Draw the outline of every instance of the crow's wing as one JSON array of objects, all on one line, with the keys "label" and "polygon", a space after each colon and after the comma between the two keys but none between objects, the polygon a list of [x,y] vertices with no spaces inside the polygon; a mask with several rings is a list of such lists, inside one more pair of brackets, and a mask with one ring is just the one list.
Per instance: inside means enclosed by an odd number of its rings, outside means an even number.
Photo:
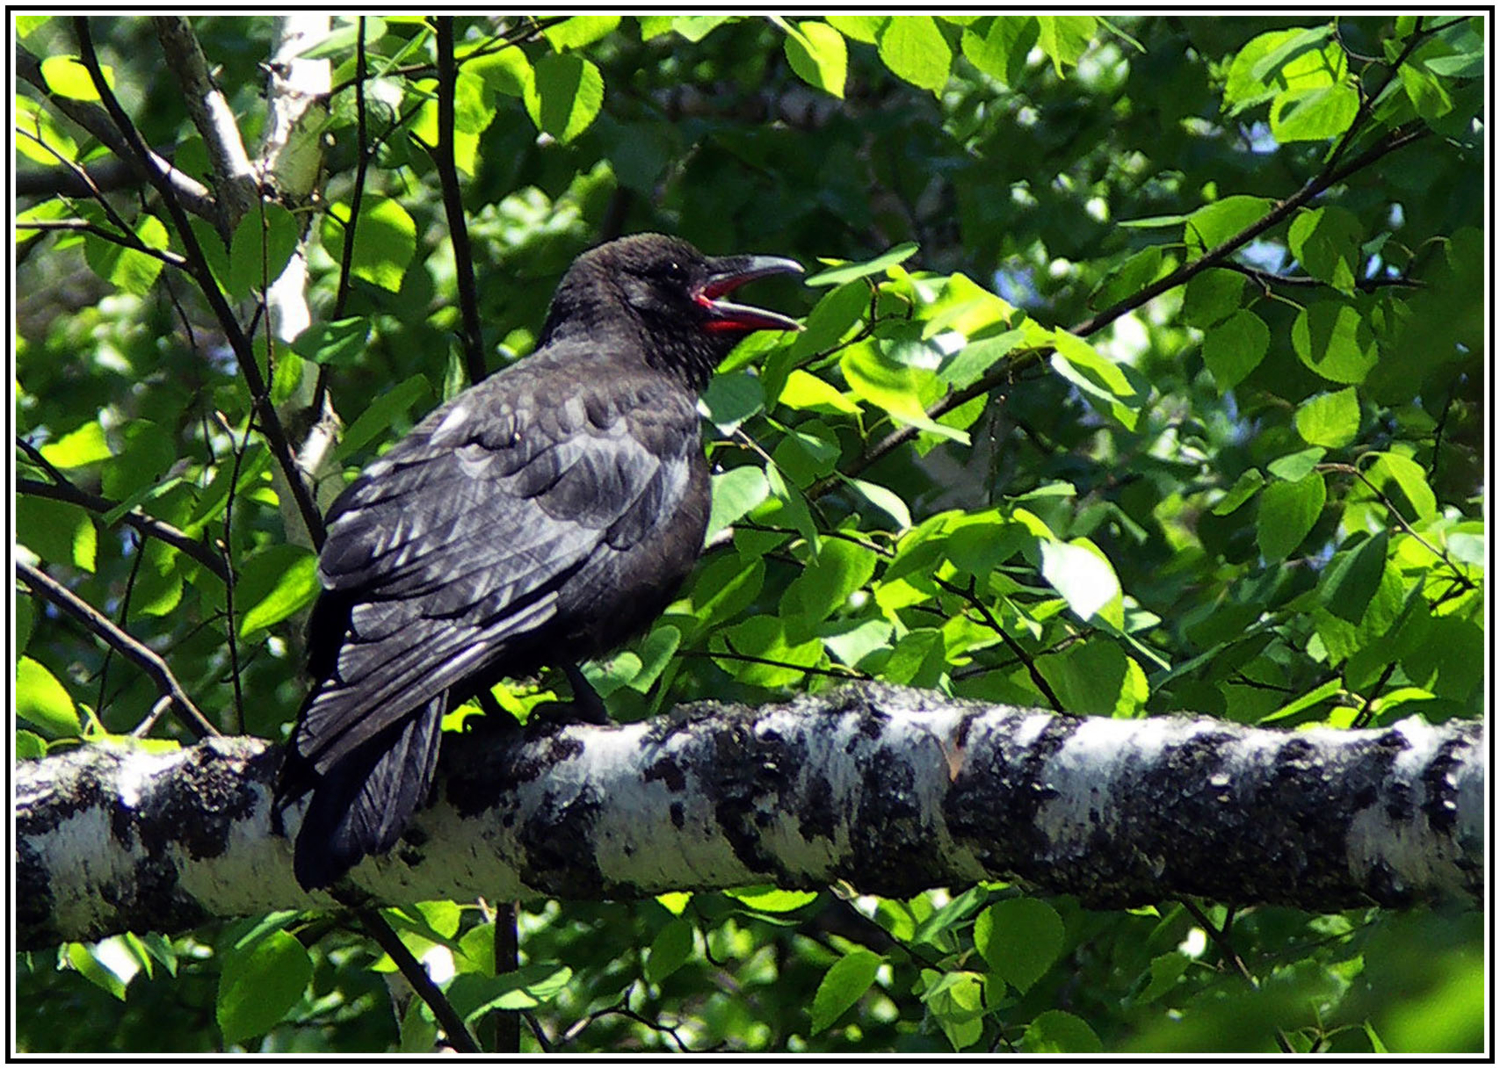
[{"label": "crow's wing", "polygon": [[[504,666],[505,657],[556,624],[582,590],[611,575],[612,558],[659,534],[675,517],[691,487],[693,467],[702,445],[692,398],[670,378],[600,362],[581,370],[536,357],[467,391],[428,417],[353,483],[334,504],[318,570],[328,598],[348,611],[340,633],[313,635],[312,664],[323,679],[310,695],[295,735],[297,754],[323,774],[358,747],[469,677]],[[567,362],[580,354],[549,354]]]}]

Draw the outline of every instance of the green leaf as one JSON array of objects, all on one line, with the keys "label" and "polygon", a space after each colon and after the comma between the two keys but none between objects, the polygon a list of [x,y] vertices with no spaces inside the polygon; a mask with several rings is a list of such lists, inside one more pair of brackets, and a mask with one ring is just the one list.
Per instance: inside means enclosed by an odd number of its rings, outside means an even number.
[{"label": "green leaf", "polygon": [[1381,530],[1376,535],[1363,539],[1355,549],[1338,552],[1330,562],[1319,585],[1319,598],[1328,611],[1357,626],[1364,620],[1366,611],[1380,584],[1384,573],[1389,544],[1389,531]]},{"label": "green leaf", "polygon": [[890,17],[879,15],[828,15],[826,21],[850,39],[867,44],[876,44],[880,30]]},{"label": "green leaf", "polygon": [[901,15],[890,17],[878,34],[878,53],[883,63],[900,78],[920,88],[937,93],[947,84],[952,60],[951,48],[932,17],[925,15]]},{"label": "green leaf", "polygon": [[346,429],[335,455],[338,459],[342,459],[361,449],[376,437],[389,430],[394,419],[420,401],[431,398],[431,386],[421,373],[414,375],[376,397],[366,409]]},{"label": "green leaf", "polygon": [[1119,581],[1110,563],[1085,546],[1056,541],[1041,541],[1042,575],[1064,599],[1079,618],[1086,622],[1120,594]]},{"label": "green leaf", "polygon": [[1184,288],[1182,318],[1185,325],[1205,329],[1226,319],[1240,308],[1246,277],[1235,271],[1214,268],[1201,272],[1189,281]]},{"label": "green leaf", "polygon": [[1286,92],[1297,93],[1328,86],[1344,75],[1345,67],[1342,50],[1329,40],[1333,27],[1325,24],[1311,29],[1296,28],[1274,31],[1259,35],[1243,46],[1230,64],[1224,95],[1231,117]]},{"label": "green leaf", "polygon": [[921,396],[923,389],[936,380],[930,371],[891,359],[880,347],[867,342],[847,347],[840,356],[840,367],[853,392],[862,399],[889,413],[897,421],[944,438],[968,444],[969,439],[966,433],[940,424],[928,417]]},{"label": "green leaf", "polygon": [[852,594],[869,582],[876,568],[876,555],[872,550],[845,539],[831,538],[823,541],[817,553],[785,590],[780,603],[780,611],[784,617],[799,617],[806,622],[820,621],[845,605]]},{"label": "green leaf", "polygon": [[1055,72],[1059,78],[1064,74],[1064,66],[1075,66],[1091,43],[1098,21],[1094,16],[1061,16],[1039,15],[1037,19],[1039,35],[1038,44],[1044,53],[1052,59]]},{"label": "green leaf", "polygon": [[1261,553],[1268,562],[1274,563],[1285,559],[1300,546],[1320,516],[1326,500],[1326,489],[1323,475],[1314,473],[1296,482],[1273,482],[1261,494],[1257,523],[1257,540]]},{"label": "green leaf", "polygon": [[491,978],[471,973],[460,975],[451,983],[447,992],[452,1003],[470,1027],[486,1014],[496,1010],[512,1011],[530,1009],[549,1001],[567,986],[573,975],[571,968],[547,963],[537,963]]},{"label": "green leaf", "polygon": [[873,983],[884,958],[868,950],[855,949],[833,964],[824,975],[815,993],[811,1010],[811,1032],[815,1034],[824,1031],[861,998]]},{"label": "green leaf", "polygon": [[533,69],[524,52],[518,48],[504,48],[497,52],[466,59],[462,69],[481,78],[489,93],[523,99],[535,80]]},{"label": "green leaf", "polygon": [[[788,633],[788,621],[767,615],[758,615],[739,622],[716,635],[713,644],[716,652],[726,652],[739,657],[715,657],[716,663],[740,681],[748,685],[764,687],[778,687],[798,682],[803,678],[805,668],[817,666],[824,656],[822,644],[817,638],[799,641]],[[740,660],[740,656],[756,660]]]},{"label": "green leaf", "polygon": [[694,926],[690,921],[679,917],[670,921],[659,931],[649,947],[644,970],[646,978],[649,982],[658,984],[680,968],[687,960],[694,948]]},{"label": "green leaf", "polygon": [[1440,118],[1453,110],[1453,100],[1441,80],[1429,71],[1407,62],[1399,68],[1402,86],[1415,111],[1424,119],[1430,121]]},{"label": "green leaf", "polygon": [[859,406],[826,381],[800,369],[793,369],[788,376],[777,402],[792,408],[856,415],[860,412]]},{"label": "green leaf", "polygon": [[[414,220],[397,201],[368,195],[362,203],[350,266],[354,276],[393,293],[400,291],[406,270],[414,255],[416,246],[416,226]],[[349,206],[340,203],[330,206],[323,236],[324,248],[339,250],[343,244],[343,227],[334,223],[348,224]]]},{"label": "green leaf", "polygon": [[68,562],[85,571],[92,572],[95,568],[97,549],[97,534],[92,514],[78,506],[27,495],[15,501],[17,540],[28,547],[45,561]]},{"label": "green leaf", "polygon": [[[35,163],[51,168],[63,166],[58,158],[75,159],[79,148],[71,135],[54,120],[50,112],[39,102],[28,97],[17,95],[13,99],[16,111],[14,147],[19,155]],[[51,204],[59,209],[53,217],[59,218],[68,213],[61,200],[42,203]],[[29,218],[38,217],[29,210]]]},{"label": "green leaf", "polygon": [[1346,209],[1334,205],[1302,212],[1294,220],[1289,229],[1288,246],[1308,274],[1347,294],[1354,293],[1363,232],[1359,219]]},{"label": "green leaf", "polygon": [[711,476],[712,502],[705,538],[705,542],[747,514],[770,496],[770,487],[763,469],[754,465],[745,465]]},{"label": "green leaf", "polygon": [[1276,457],[1266,465],[1267,472],[1278,479],[1289,482],[1296,482],[1306,477],[1326,457],[1326,450],[1322,447],[1314,447]]},{"label": "green leaf", "polygon": [[844,36],[825,22],[809,20],[796,24],[801,36],[788,35],[783,44],[786,57],[793,71],[807,83],[838,98],[843,99],[848,61]]},{"label": "green leaf", "polygon": [[56,441],[44,444],[40,451],[43,457],[55,467],[66,470],[82,467],[110,458],[112,454],[102,427],[96,420],[85,424]]},{"label": "green leaf", "polygon": [[[1089,304],[1091,308],[1107,308],[1128,297],[1132,296],[1164,274],[1163,267],[1176,262],[1159,246],[1149,246],[1135,252],[1108,272],[1090,296]],[[1180,217],[1173,221],[1180,223],[1185,220]]]},{"label": "green leaf", "polygon": [[1029,1023],[1022,1037],[1021,1048],[1028,1053],[1100,1053],[1103,1049],[1102,1043],[1091,1027],[1081,1018],[1065,1011],[1053,1009],[1042,1012]]},{"label": "green leaf", "polygon": [[1359,94],[1355,87],[1345,82],[1319,88],[1303,93],[1284,93],[1277,96],[1271,108],[1270,129],[1277,141],[1284,144],[1305,141],[1319,141],[1335,138],[1345,133],[1353,122],[1359,110]]},{"label": "green leaf", "polygon": [[66,944],[66,958],[69,965],[96,986],[122,1001],[126,998],[127,982],[103,963],[96,948],[85,943],[77,942]]},{"label": "green leaf", "polygon": [[615,30],[621,20],[618,15],[591,15],[587,16],[573,16],[543,30],[543,35],[556,50],[578,49],[601,40]]},{"label": "green leaf", "polygon": [[1367,480],[1393,501],[1398,510],[1404,497],[1418,520],[1430,519],[1437,514],[1437,499],[1427,480],[1427,473],[1422,466],[1409,458],[1395,453],[1386,452],[1374,454],[1374,462],[1364,473]]},{"label": "green leaf", "polygon": [[1027,56],[1039,40],[1039,25],[1036,16],[999,15],[988,19],[988,26],[981,31],[978,25],[965,28],[962,35],[961,46],[965,57],[980,70],[1010,87],[1017,87],[1024,76]]},{"label": "green leaf", "polygon": [[[89,234],[85,239],[86,260],[95,273],[127,293],[142,297],[149,292],[165,265],[162,260],[144,251]],[[165,226],[154,215],[144,214],[138,220],[134,233],[141,244],[150,249],[166,249],[169,241]]]},{"label": "green leaf", "polygon": [[974,932],[975,946],[993,971],[1021,992],[1027,991],[1054,963],[1063,949],[1064,925],[1056,910],[1050,904],[1034,898],[1016,898],[997,902],[986,909],[976,920]]},{"label": "green leaf", "polygon": [[1300,405],[1294,419],[1295,426],[1300,436],[1311,444],[1331,449],[1340,448],[1353,442],[1357,435],[1360,423],[1360,406],[1356,391],[1352,386],[1340,391],[1316,395]]},{"label": "green leaf", "polygon": [[1138,715],[1149,693],[1143,670],[1112,641],[1098,639],[1076,644],[1060,652],[1039,657],[1035,663],[1070,714],[1115,717],[1129,717]]},{"label": "green leaf", "polygon": [[543,56],[536,62],[533,82],[525,94],[525,104],[529,115],[538,129],[566,144],[582,133],[592,124],[602,105],[604,92],[602,75],[593,63],[576,55],[564,54]]},{"label": "green leaf", "polygon": [[1247,309],[1241,309],[1205,334],[1202,348],[1204,360],[1218,388],[1225,393],[1231,390],[1246,378],[1263,360],[1269,348],[1270,338],[1269,329],[1260,317]]},{"label": "green leaf", "polygon": [[360,359],[368,349],[370,337],[370,321],[367,317],[357,316],[333,321],[315,323],[299,334],[292,344],[293,351],[320,364],[334,367],[351,366]]},{"label": "green leaf", "polygon": [[1329,680],[1310,691],[1281,706],[1258,720],[1257,724],[1266,725],[1288,720],[1337,696],[1343,689],[1343,681],[1337,677]]},{"label": "green leaf", "polygon": [[79,736],[81,728],[74,701],[65,687],[45,666],[24,655],[16,665],[16,714],[18,718],[37,727],[43,736],[50,738],[73,738]]},{"label": "green leaf", "polygon": [[871,482],[854,478],[846,478],[845,483],[859,493],[868,503],[894,520],[899,530],[903,530],[912,526],[912,520],[909,509],[902,498],[887,488]]},{"label": "green leaf", "polygon": [[1146,1004],[1156,1000],[1176,988],[1181,978],[1193,960],[1180,951],[1172,951],[1152,958],[1149,969],[1150,981],[1137,997],[1139,1003]]},{"label": "green leaf", "polygon": [[1206,205],[1194,211],[1188,218],[1184,227],[1184,239],[1190,250],[1205,251],[1211,250],[1243,232],[1267,214],[1273,206],[1273,202],[1267,199],[1245,195],[1233,195]]},{"label": "green leaf", "polygon": [[1355,306],[1344,302],[1318,301],[1300,311],[1292,324],[1291,337],[1294,350],[1305,365],[1324,378],[1339,384],[1360,384],[1376,365],[1378,358],[1376,339],[1368,323]]},{"label": "green leaf", "polygon": [[1056,350],[1050,360],[1051,367],[1083,392],[1086,397],[1102,401],[1104,410],[1131,431],[1135,428],[1144,399],[1122,366],[1106,358],[1085,341],[1060,329],[1052,332]]},{"label": "green leaf", "polygon": [[311,604],[320,589],[317,573],[317,557],[311,550],[288,544],[268,547],[243,565],[239,584],[237,604],[246,607],[238,625],[240,635],[245,636],[282,620]]},{"label": "green leaf", "polygon": [[[868,261],[838,264],[805,279],[804,286],[827,286],[838,285],[860,278],[884,272],[912,256],[919,249],[915,242],[905,242]],[[867,298],[861,298],[860,307],[867,303]],[[810,321],[809,329],[814,325]]]},{"label": "green leaf", "polygon": [[727,890],[725,894],[740,901],[750,908],[759,912],[776,913],[792,912],[818,899],[818,893],[813,891],[793,891],[783,890],[772,887]]},{"label": "green leaf", "polygon": [[[80,101],[100,102],[101,98],[87,69],[78,57],[69,55],[55,55],[42,59],[40,66],[42,76],[51,92],[59,96]],[[107,86],[112,90],[117,90],[113,68],[100,63],[100,71]]]},{"label": "green leaf", "polygon": [[263,203],[259,209],[249,211],[236,228],[231,242],[228,277],[225,281],[230,296],[242,299],[275,281],[281,274],[295,252],[300,236],[300,224],[289,210],[277,203]]},{"label": "green leaf", "polygon": [[216,1017],[227,1043],[234,1043],[266,1032],[281,1021],[302,998],[312,977],[313,967],[311,956],[298,940],[284,931],[274,930],[264,934],[248,946],[238,947],[226,956],[220,977],[216,1006]]},{"label": "green leaf", "polygon": [[14,601],[14,628],[12,638],[12,654],[18,657],[26,651],[34,623],[35,612],[33,596],[27,596],[18,588]]},{"label": "green leaf", "polygon": [[746,371],[715,375],[701,397],[710,420],[724,437],[728,437],[747,419],[763,410],[765,406],[765,394],[762,380]]},{"label": "green leaf", "polygon": [[746,559],[734,554],[727,554],[708,564],[699,571],[690,596],[693,613],[704,628],[716,625],[736,615],[750,604],[761,592],[765,574],[765,562],[758,557]]},{"label": "green leaf", "polygon": [[995,364],[1007,358],[1020,347],[1025,337],[1025,332],[1019,328],[993,336],[969,342],[951,356],[946,358],[938,370],[938,378],[954,389],[964,389],[977,381]]},{"label": "green leaf", "polygon": [[738,16],[720,15],[698,15],[694,16],[676,16],[672,18],[672,27],[678,35],[693,43],[701,41],[711,32],[727,22],[737,21]]},{"label": "green leaf", "polygon": [[23,729],[18,729],[15,734],[15,756],[17,760],[29,760],[41,758],[46,755],[47,749],[46,741],[39,734]]}]

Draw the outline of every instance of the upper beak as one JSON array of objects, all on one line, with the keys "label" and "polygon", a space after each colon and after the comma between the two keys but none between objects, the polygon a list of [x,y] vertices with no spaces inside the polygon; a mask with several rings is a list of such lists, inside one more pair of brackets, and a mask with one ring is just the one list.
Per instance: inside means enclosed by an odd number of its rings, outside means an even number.
[{"label": "upper beak", "polygon": [[717,258],[709,261],[710,273],[706,281],[693,292],[693,298],[710,313],[707,328],[718,330],[776,330],[801,331],[803,327],[794,320],[775,312],[721,299],[723,295],[752,280],[775,274],[801,274],[804,270],[800,264],[788,258],[757,255],[740,255]]}]

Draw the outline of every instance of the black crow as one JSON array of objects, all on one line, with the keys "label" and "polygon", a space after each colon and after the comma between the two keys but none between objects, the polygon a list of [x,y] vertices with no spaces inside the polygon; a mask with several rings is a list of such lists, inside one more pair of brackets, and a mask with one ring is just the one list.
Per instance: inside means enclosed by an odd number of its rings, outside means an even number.
[{"label": "black crow", "polygon": [[800,329],[788,317],[723,299],[737,285],[768,275],[802,271],[792,260],[762,256],[707,257],[683,240],[643,233],[604,244],[581,255],[566,272],[550,304],[536,352],[438,407],[346,488],[331,508],[318,566],[322,592],[309,622],[309,669],[316,681],[300,710],[276,792],[276,813],[311,792],[295,846],[295,877],[305,889],[329,886],[363,857],[391,849],[432,786],[443,713],[505,678],[527,676],[548,665],[565,667],[589,719],[603,719],[597,696],[586,695],[575,664],[608,651],[645,629],[669,602],[700,554],[711,499],[696,400],[718,363],[747,331]]}]

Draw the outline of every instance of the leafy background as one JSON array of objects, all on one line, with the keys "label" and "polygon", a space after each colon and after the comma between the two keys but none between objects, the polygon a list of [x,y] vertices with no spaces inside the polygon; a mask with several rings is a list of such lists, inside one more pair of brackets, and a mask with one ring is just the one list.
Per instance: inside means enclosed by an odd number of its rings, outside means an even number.
[{"label": "leafy background", "polygon": [[[687,591],[646,637],[588,673],[622,720],[704,696],[761,703],[863,677],[1093,715],[1139,717],[1179,711],[1288,728],[1481,716],[1484,660],[1482,90],[1489,27],[1481,16],[1237,17],[834,16],[809,20],[711,15],[456,20],[455,148],[490,368],[529,352],[554,281],[580,250],[621,232],[668,230],[710,251],[795,254],[812,268],[805,288],[768,280],[753,299],[807,315],[802,335],[752,337],[727,361],[705,397],[716,476],[712,544]],[[908,1051],[1474,1051],[1484,1045],[1482,920],[1461,908],[1326,913],[1178,901],[1113,912],[999,883],[884,901],[849,888],[666,895],[652,902],[523,902],[521,972],[495,975],[493,916],[486,903],[427,903],[386,913],[471,1020],[523,1008],[554,1050]],[[102,168],[110,154],[55,103],[95,99],[70,19],[17,16],[19,47],[42,60],[43,84],[17,88],[16,157],[25,179],[17,224],[17,550],[160,654],[221,729],[280,738],[301,697],[299,620],[315,590],[312,550],[284,520],[245,382],[201,293],[154,252],[185,250],[173,218],[144,186],[97,199],[69,189],[70,163]],[[273,401],[295,414],[321,376],[345,425],[335,465],[349,476],[468,379],[457,341],[456,269],[436,169],[435,28],[422,18],[340,18],[321,54],[335,66],[321,201],[255,212],[228,242],[201,230],[215,278],[245,324],[307,223],[314,325],[266,367]],[[387,991],[390,963],[340,914],[290,913],[18,956],[16,1042],[21,1050],[428,1050],[431,1012]],[[159,697],[154,683],[20,585],[16,599],[18,757],[131,735]],[[205,181],[208,159],[145,18],[92,20],[115,90],[148,141]],[[249,143],[259,134],[269,18],[192,20]],[[222,546],[237,580],[121,520],[132,508]],[[546,677],[496,695],[519,716],[551,691]],[[190,737],[164,716],[131,745],[173,746]]]}]

